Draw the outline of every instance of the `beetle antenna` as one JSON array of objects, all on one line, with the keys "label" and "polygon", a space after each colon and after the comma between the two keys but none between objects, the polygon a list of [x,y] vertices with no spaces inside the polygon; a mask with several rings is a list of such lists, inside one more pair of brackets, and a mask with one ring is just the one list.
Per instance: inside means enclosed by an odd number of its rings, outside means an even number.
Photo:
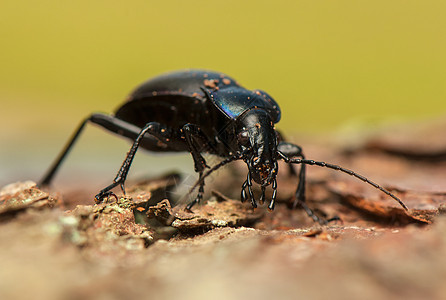
[{"label": "beetle antenna", "polygon": [[351,170],[332,164],[324,162],[305,159],[295,158],[291,159],[287,157],[282,153],[279,150],[278,153],[287,163],[298,164],[316,165],[317,166],[324,167],[335,170],[340,171],[357,178],[364,182],[369,184],[396,200],[407,212],[408,210],[407,206],[396,196],[392,193],[385,189],[381,186],[365,177]]},{"label": "beetle antenna", "polygon": [[200,177],[190,189],[187,195],[190,195],[204,180],[207,177],[212,173],[221,167],[231,162],[236,160],[241,159],[242,155],[238,153],[239,154],[237,154],[226,159],[222,161],[216,165],[211,168]]}]

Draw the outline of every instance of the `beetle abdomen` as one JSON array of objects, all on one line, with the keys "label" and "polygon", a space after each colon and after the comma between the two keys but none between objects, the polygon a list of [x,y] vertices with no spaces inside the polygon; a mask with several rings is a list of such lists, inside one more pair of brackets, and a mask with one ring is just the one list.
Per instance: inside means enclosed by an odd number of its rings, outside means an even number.
[{"label": "beetle abdomen", "polygon": [[185,70],[176,72],[168,73],[158,76],[143,83],[132,92],[128,101],[132,101],[141,97],[145,97],[150,95],[179,94],[195,97],[204,98],[204,92],[200,89],[203,87],[210,89],[230,87],[231,86],[239,86],[235,80],[224,74],[210,71],[200,70]]},{"label": "beetle abdomen", "polygon": [[141,127],[150,122],[157,122],[173,128],[179,129],[187,123],[202,125],[209,121],[209,107],[206,103],[206,96],[202,88],[215,89],[238,86],[235,80],[224,74],[210,71],[200,70],[185,70],[161,75],[147,81],[135,89],[130,95],[127,101],[116,111],[115,116],[120,119]]},{"label": "beetle abdomen", "polygon": [[161,95],[143,97],[127,102],[116,111],[115,116],[116,117],[122,120],[135,125],[141,128],[150,122],[157,122],[178,131],[187,123],[202,124],[203,114],[206,109],[205,105],[201,99],[179,94],[165,94]]}]

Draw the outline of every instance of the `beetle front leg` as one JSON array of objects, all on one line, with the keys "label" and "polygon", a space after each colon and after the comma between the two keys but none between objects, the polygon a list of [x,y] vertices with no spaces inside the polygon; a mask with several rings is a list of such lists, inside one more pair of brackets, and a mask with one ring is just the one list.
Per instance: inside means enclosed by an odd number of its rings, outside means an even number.
[{"label": "beetle front leg", "polygon": [[[339,217],[334,217],[328,220],[321,218],[317,215],[314,212],[306,203],[305,192],[305,164],[301,164],[301,167],[299,175],[299,182],[298,187],[295,194],[295,200],[293,204],[293,209],[299,206],[303,208],[309,217],[313,218],[313,221],[323,225],[327,224],[329,222],[339,220]],[[305,159],[299,146],[287,143],[280,143],[278,146],[278,154],[285,162],[290,163],[291,158],[294,156],[299,156]]]},{"label": "beetle front leg", "polygon": [[201,172],[207,167],[208,167],[204,158],[200,153],[209,149],[214,149],[207,137],[202,131],[199,127],[193,124],[185,124],[182,129],[182,131],[186,140],[190,152],[194,161],[194,167],[196,172]]},{"label": "beetle front leg", "polygon": [[[298,186],[295,193],[295,199],[293,203],[293,209],[300,205],[306,202],[306,192],[305,194],[306,188],[306,167],[303,163],[300,167],[299,175],[299,179]],[[281,142],[278,146],[278,151],[283,154],[289,159],[295,157],[299,157],[303,159],[305,158],[302,152],[302,148],[296,145],[285,142]]]},{"label": "beetle front leg", "polygon": [[270,211],[274,210],[276,196],[277,194],[277,183],[276,179],[274,179],[272,185],[273,192],[270,204],[269,204],[268,208]]},{"label": "beetle front leg", "polygon": [[247,177],[246,183],[247,182],[249,196],[251,200],[251,203],[253,208],[257,208],[257,204],[255,199],[254,194],[252,190],[252,181],[251,176],[249,171]]},{"label": "beetle front leg", "polygon": [[[282,132],[276,129],[277,138],[279,145],[282,143],[285,145],[286,144],[288,144],[285,137],[284,136]],[[289,175],[292,176],[297,176],[296,169],[295,171],[294,165],[290,164],[288,164],[289,171]],[[296,150],[300,153],[302,152],[302,149],[299,147],[295,145],[289,144],[290,145],[295,146],[292,148],[297,147],[300,149],[295,149],[291,149],[293,153]]]},{"label": "beetle front leg", "polygon": [[247,179],[243,184],[241,190],[241,202],[243,203],[245,202],[247,198],[246,189],[248,184]]},{"label": "beetle front leg", "polygon": [[265,200],[265,194],[266,188],[265,186],[261,186],[261,195],[259,199],[259,202],[262,206]]},{"label": "beetle front leg", "polygon": [[[199,127],[193,124],[185,124],[182,129],[182,132],[187,143],[189,150],[194,161],[194,167],[195,171],[199,173],[199,180],[202,178],[203,172],[206,167],[209,168],[204,158],[200,153],[209,149],[213,149],[213,147],[209,140]],[[196,198],[191,202],[187,205],[186,210],[191,211],[191,208],[202,200],[204,192],[204,181],[202,181],[200,185],[198,193]]]},{"label": "beetle front leg", "polygon": [[[257,205],[252,188],[252,181],[249,171],[247,177],[247,178],[243,184],[242,186],[241,193],[241,201],[242,203],[246,201],[249,195],[251,202],[253,208],[257,208]],[[248,194],[246,193],[246,189],[248,189]],[[264,195],[263,193],[263,197],[264,199]]]}]

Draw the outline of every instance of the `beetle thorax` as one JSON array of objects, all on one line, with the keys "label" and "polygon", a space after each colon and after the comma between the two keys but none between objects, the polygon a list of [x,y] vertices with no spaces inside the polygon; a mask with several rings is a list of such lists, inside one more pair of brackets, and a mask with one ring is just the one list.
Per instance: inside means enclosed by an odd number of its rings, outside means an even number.
[{"label": "beetle thorax", "polygon": [[262,109],[251,109],[238,118],[238,137],[241,152],[246,154],[244,159],[248,166],[252,179],[257,183],[265,186],[271,184],[277,173],[277,138],[273,123],[268,113]]}]

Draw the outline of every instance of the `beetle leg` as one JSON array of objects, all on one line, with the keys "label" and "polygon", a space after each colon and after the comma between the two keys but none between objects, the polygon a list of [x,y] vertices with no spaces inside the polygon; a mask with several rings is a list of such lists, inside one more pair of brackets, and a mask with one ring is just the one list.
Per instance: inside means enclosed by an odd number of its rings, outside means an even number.
[{"label": "beetle leg", "polygon": [[200,153],[209,149],[213,149],[213,147],[206,136],[199,127],[193,124],[185,124],[182,129],[185,138],[190,152],[194,161],[194,168],[196,172],[199,172],[199,180],[201,182],[197,196],[194,201],[191,202],[187,205],[186,210],[191,211],[191,208],[202,200],[204,192],[204,181],[201,181],[203,172],[206,167],[209,168],[204,158]]},{"label": "beetle leg", "polygon": [[[106,198],[110,198],[111,197],[115,198],[116,202],[118,201],[118,198],[116,194],[111,191],[107,191],[103,193],[102,198],[102,199]],[[95,202],[98,204],[101,202],[96,200],[98,199],[95,199]]]},{"label": "beetle leg", "polygon": [[91,117],[89,117],[84,120],[81,123],[67,144],[53,164],[44,176],[39,183],[39,186],[46,186],[50,184],[56,172],[60,166],[65,157],[71,149],[77,139],[84,128],[87,122],[90,121]]},{"label": "beetle leg", "polygon": [[157,137],[161,135],[160,133],[163,128],[159,123],[154,122],[150,122],[144,126],[139,133],[126,157],[117,174],[113,181],[114,182],[99,192],[95,197],[95,201],[99,203],[105,196],[110,190],[119,185],[120,185],[123,192],[125,194],[124,184],[131,166],[132,162],[142,140],[145,134],[149,133]]},{"label": "beetle leg", "polygon": [[272,185],[273,192],[270,204],[269,204],[268,208],[270,211],[274,210],[276,196],[277,194],[277,183],[276,179],[274,179]]},{"label": "beetle leg", "polygon": [[45,186],[50,184],[55,174],[59,168],[66,156],[73,146],[88,122],[101,126],[113,132],[118,132],[120,130],[124,132],[123,136],[127,136],[131,133],[136,136],[140,129],[140,128],[134,125],[127,123],[112,116],[98,113],[95,113],[84,119],[81,123],[57,158],[53,164],[38,184],[42,186]]},{"label": "beetle leg", "polygon": [[193,124],[185,124],[182,129],[185,138],[187,143],[194,162],[195,172],[202,172],[206,167],[209,168],[205,160],[201,154],[201,152],[211,149],[214,150],[214,154],[216,151],[213,147],[209,140],[199,127]]},{"label": "beetle leg", "polygon": [[264,203],[265,199],[265,188],[266,190],[265,186],[261,186],[261,195],[259,199],[259,203],[262,205]]},{"label": "beetle leg", "polygon": [[247,177],[246,183],[247,182],[249,197],[250,195],[251,203],[253,208],[257,208],[257,204],[252,190],[252,181],[251,176],[249,171]]},{"label": "beetle leg", "polygon": [[[304,197],[303,201],[299,201],[299,198],[296,197],[296,199],[293,205],[293,209],[294,208],[298,205],[303,208],[309,217],[310,217],[316,222],[322,225],[325,225],[330,222],[340,220],[340,218],[336,216],[327,220],[316,215],[313,210],[309,207],[307,205]],[[283,153],[280,151],[278,151],[278,155],[286,162],[290,164],[292,163],[296,163],[296,161],[303,162],[303,161],[308,162],[312,162],[310,163],[316,164],[316,162],[303,159],[291,159]],[[325,163],[320,163],[321,165],[336,169],[342,169],[337,166],[333,165],[329,165]],[[304,162],[300,164],[304,165]],[[296,195],[299,194],[296,191]],[[350,174],[347,169],[346,171]],[[299,186],[298,189],[299,191]]]},{"label": "beetle leg", "polygon": [[[305,164],[300,165],[299,178],[298,186],[295,193],[295,197],[293,205],[293,208],[297,207],[300,204],[306,202],[305,188],[306,176],[306,168]],[[278,150],[281,154],[285,155],[287,159],[283,159],[286,161],[294,157],[299,157],[305,159],[304,155],[303,155],[301,147],[296,145],[284,142],[280,142],[278,146]]]},{"label": "beetle leg", "polygon": [[[201,181],[199,188],[198,193],[195,199],[188,204],[185,209],[186,211],[191,212],[192,212],[191,210],[194,205],[198,203],[203,199],[204,189],[204,181]],[[201,180],[203,175],[203,172],[200,172],[199,175],[199,180]]]},{"label": "beetle leg", "polygon": [[[101,126],[105,129],[130,139],[134,141],[137,138],[141,131],[141,128],[110,115],[103,114],[99,113],[94,113],[88,117],[83,120],[68,142],[50,168],[40,181],[38,185],[44,186],[49,185],[57,171],[61,165],[66,156],[73,146],[83,130],[86,124],[90,122],[90,123]],[[153,138],[153,143],[155,143],[157,139]]]},{"label": "beetle leg", "polygon": [[317,215],[314,212],[311,208],[309,208],[305,202],[299,202],[298,204],[303,208],[309,217],[313,219],[313,221],[318,223],[322,225],[326,225],[329,221],[336,219],[340,219],[335,217],[329,220],[328,220],[321,218]]},{"label": "beetle leg", "polygon": [[241,201],[242,203],[246,201],[247,197],[246,190],[248,183],[247,179],[243,184],[242,186],[241,193]]},{"label": "beetle leg", "polygon": [[[305,187],[306,179],[306,166],[302,165],[300,169],[299,176],[299,181],[298,186],[296,190],[295,196],[295,200],[293,204],[293,208],[294,208],[300,203],[305,203],[306,201],[306,185]],[[303,155],[300,156],[304,159]]]},{"label": "beetle leg", "polygon": [[118,184],[114,182],[108,186],[100,191],[95,197],[95,202],[98,204],[102,202],[104,198],[106,198],[110,196],[114,196],[117,200],[117,196],[110,190],[112,189],[118,185]]},{"label": "beetle leg", "polygon": [[[286,139],[282,133],[282,132],[276,129],[277,139],[279,147],[282,142],[283,145],[281,146],[288,144],[286,141]],[[289,171],[289,175],[292,176],[297,176],[297,174],[296,170],[292,164],[288,164]],[[296,152],[296,150],[300,153],[302,152],[301,148],[295,145],[292,146],[296,146],[292,148],[298,147],[298,149],[294,149],[291,151]],[[284,152],[283,150],[282,152]]]},{"label": "beetle leg", "polygon": [[[299,181],[298,186],[295,193],[293,205],[292,207],[293,209],[299,206],[303,208],[309,217],[313,219],[313,221],[323,225],[327,224],[328,221],[322,218],[315,214],[313,210],[306,204],[305,185],[306,178],[305,177],[306,169],[305,164],[301,164],[299,175]],[[304,156],[300,147],[293,144],[281,142],[278,147],[278,153],[284,161],[290,164],[291,157],[302,157],[304,160]],[[337,220],[334,217],[333,220]],[[328,220],[332,222],[332,219]]]}]

